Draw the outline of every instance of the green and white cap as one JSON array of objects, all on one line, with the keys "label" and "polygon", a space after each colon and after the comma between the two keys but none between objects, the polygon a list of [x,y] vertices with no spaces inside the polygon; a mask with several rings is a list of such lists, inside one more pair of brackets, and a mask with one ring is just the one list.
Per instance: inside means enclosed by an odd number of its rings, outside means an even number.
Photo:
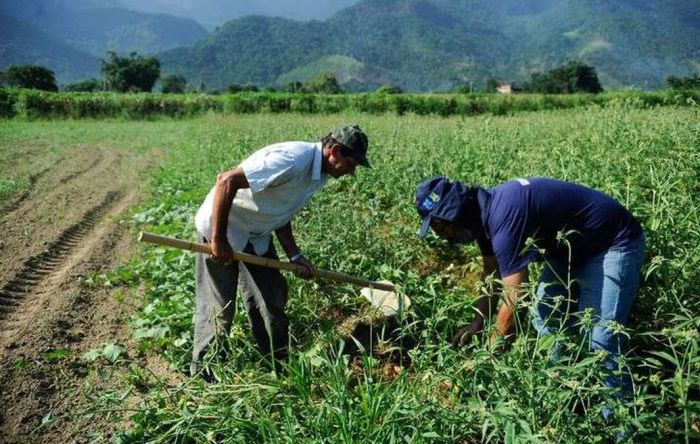
[{"label": "green and white cap", "polygon": [[331,130],[330,137],[331,137],[349,149],[349,155],[357,160],[358,164],[368,168],[371,167],[366,157],[368,148],[368,139],[365,133],[356,125],[340,125]]}]

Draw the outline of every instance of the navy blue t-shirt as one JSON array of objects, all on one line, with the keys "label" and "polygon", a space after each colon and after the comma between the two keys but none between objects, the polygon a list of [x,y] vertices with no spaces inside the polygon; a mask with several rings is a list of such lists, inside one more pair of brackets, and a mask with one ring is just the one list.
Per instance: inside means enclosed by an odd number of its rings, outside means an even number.
[{"label": "navy blue t-shirt", "polygon": [[[571,252],[571,264],[574,269],[586,262],[590,257],[614,247],[625,247],[642,233],[641,227],[628,210],[614,199],[600,192],[584,186],[549,178],[529,178],[509,181],[488,190],[480,196],[481,219],[485,230],[486,238],[479,241],[483,256],[496,256],[501,276],[505,277],[516,272],[530,263],[545,258],[567,263]],[[568,242],[557,241],[558,232],[568,233],[565,237]],[[525,245],[529,237],[535,242],[529,246]]]}]

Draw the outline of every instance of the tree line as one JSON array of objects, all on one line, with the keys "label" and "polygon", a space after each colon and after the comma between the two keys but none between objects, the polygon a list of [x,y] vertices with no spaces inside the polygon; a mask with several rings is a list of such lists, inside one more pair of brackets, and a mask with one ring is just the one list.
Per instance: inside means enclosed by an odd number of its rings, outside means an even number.
[{"label": "tree line", "polygon": [[[169,74],[161,77],[161,64],[155,57],[145,57],[133,52],[126,56],[120,56],[111,50],[101,62],[101,79],[90,79],[66,85],[62,89],[69,92],[115,91],[124,93],[131,92],[151,92],[160,79],[160,92],[178,94],[176,93],[194,92],[216,94],[223,92],[218,90],[208,90],[202,81],[196,86],[190,85],[184,76],[177,74]],[[603,92],[595,68],[577,61],[572,61],[543,73],[539,72],[533,73],[529,80],[520,85],[516,83],[508,83],[511,92],[524,92],[550,94],[597,93]],[[0,71],[0,85],[57,92],[59,88],[53,71],[39,65],[19,65],[10,67],[5,71]],[[291,93],[338,94],[344,92],[335,76],[328,73],[323,73],[305,82],[295,81],[286,83],[279,91]],[[686,77],[671,76],[667,78],[667,85],[672,89],[687,89],[700,88],[700,76],[696,74]],[[269,87],[261,89],[255,84],[230,84],[225,91],[229,93],[265,91],[276,93],[276,89]],[[505,83],[494,78],[488,78],[481,90],[488,93],[497,92]],[[403,92],[400,87],[388,83],[377,88],[375,92],[383,94],[398,94]],[[471,84],[457,86],[453,92],[460,93],[476,92]]]}]

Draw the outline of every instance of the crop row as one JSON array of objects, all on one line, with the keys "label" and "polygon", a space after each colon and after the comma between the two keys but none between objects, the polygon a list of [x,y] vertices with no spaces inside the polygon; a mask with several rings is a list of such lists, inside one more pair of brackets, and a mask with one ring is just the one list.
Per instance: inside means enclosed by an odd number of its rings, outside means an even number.
[{"label": "crop row", "polygon": [[671,105],[683,106],[698,103],[700,99],[700,90],[647,92],[639,91],[615,92],[595,95],[589,94],[555,95],[533,94],[504,95],[484,94],[379,94],[373,93],[328,95],[288,93],[241,93],[216,96],[195,94],[177,95],[157,94],[79,93],[54,93],[32,90],[0,90],[0,117],[37,118],[115,118],[136,119],[153,118],[162,116],[179,118],[195,116],[209,112],[230,114],[273,113],[328,114],[343,112],[383,113],[451,116],[485,114],[502,115],[523,111],[533,111],[567,109],[592,105],[604,106],[622,101],[633,103],[640,108]]},{"label": "crop row", "polygon": [[[192,217],[219,171],[232,167],[257,148],[279,140],[313,140],[339,121],[357,122],[370,135],[372,169],[358,171],[356,176],[331,181],[293,222],[301,248],[317,266],[375,279],[391,279],[409,295],[414,303],[395,331],[402,339],[372,342],[360,356],[347,353],[354,341],[342,339],[338,327],[362,312],[364,305],[356,289],[289,278],[292,351],[285,377],[270,376],[257,352],[239,299],[231,334],[220,340],[230,359],[220,361],[212,355],[212,366],[221,383],[209,385],[185,377],[181,386],[150,390],[132,417],[133,427],[122,434],[122,441],[185,442],[607,442],[626,433],[633,442],[697,442],[700,410],[698,335],[700,305],[696,283],[700,267],[698,195],[698,107],[638,109],[626,102],[572,112],[532,113],[503,117],[448,118],[409,116],[260,114],[197,119],[200,128],[169,148],[164,166],[152,178],[153,197],[132,217],[136,228],[192,239]],[[419,239],[416,233],[419,221],[412,204],[416,183],[435,173],[489,187],[509,178],[533,175],[552,176],[588,185],[610,194],[631,210],[646,229],[648,248],[640,289],[628,329],[630,350],[625,361],[634,376],[634,398],[622,402],[596,382],[599,356],[587,352],[583,334],[559,332],[565,360],[553,363],[546,354],[552,343],[538,338],[524,318],[518,340],[501,353],[493,353],[482,340],[461,351],[448,346],[450,336],[473,316],[473,301],[485,288],[479,277],[480,259],[474,246],[452,249],[435,238]],[[121,273],[137,289],[145,288],[148,305],[133,324],[144,348],[157,350],[185,375],[191,354],[194,301],[193,257],[180,251],[144,247],[142,255]],[[132,379],[159,387],[157,379],[132,370]],[[599,411],[606,404],[614,406],[615,420],[605,421]],[[526,309],[535,296],[529,294],[522,307]],[[385,356],[392,349],[396,362]]]}]

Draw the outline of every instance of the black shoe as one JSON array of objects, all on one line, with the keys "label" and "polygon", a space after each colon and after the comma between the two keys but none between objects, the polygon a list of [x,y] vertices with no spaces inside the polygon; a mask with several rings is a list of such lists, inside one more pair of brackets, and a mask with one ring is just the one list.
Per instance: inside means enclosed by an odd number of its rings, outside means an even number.
[{"label": "black shoe", "polygon": [[208,368],[204,368],[200,373],[200,377],[208,384],[213,384],[218,382],[218,380],[213,372]]}]

